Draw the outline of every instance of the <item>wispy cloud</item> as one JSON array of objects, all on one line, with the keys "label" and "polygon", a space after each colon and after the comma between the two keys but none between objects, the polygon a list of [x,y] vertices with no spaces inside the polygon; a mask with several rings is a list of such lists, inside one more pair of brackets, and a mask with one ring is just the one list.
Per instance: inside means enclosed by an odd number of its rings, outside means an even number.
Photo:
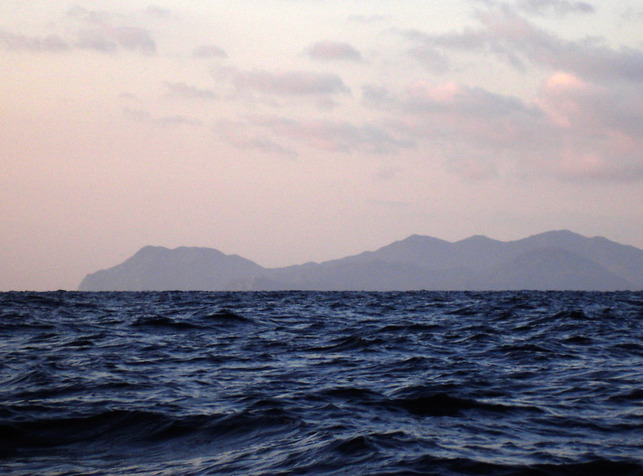
[{"label": "wispy cloud", "polygon": [[305,155],[305,148],[336,153],[362,153],[380,155],[392,155],[413,147],[413,142],[397,137],[384,127],[371,124],[352,124],[345,121],[319,120],[298,120],[280,116],[264,115],[250,117],[245,120],[219,120],[212,129],[218,138],[240,149],[257,151],[289,158],[294,158]]},{"label": "wispy cloud", "polygon": [[545,83],[537,100],[538,106],[543,110],[550,122],[556,126],[555,132],[558,144],[558,171],[564,178],[618,180],[626,181],[643,179],[643,130],[639,127],[643,120],[643,99],[633,99],[629,94],[625,97],[610,89],[585,82],[571,74],[559,72],[551,76]]},{"label": "wispy cloud", "polygon": [[233,98],[241,98],[254,102],[262,102],[271,106],[286,107],[292,105],[291,101],[295,99],[306,102],[311,102],[321,109],[332,109],[338,105],[338,100],[342,97],[351,98],[351,91],[338,74],[298,70],[288,71],[246,70],[233,67],[215,67],[212,72],[216,82],[224,88],[228,87],[228,95]]},{"label": "wispy cloud", "polygon": [[265,131],[258,130],[247,122],[227,120],[221,120],[216,123],[212,129],[215,136],[220,140],[239,149],[259,152],[263,154],[276,155],[284,158],[295,159],[298,155],[296,151],[279,143],[266,135]]},{"label": "wispy cloud", "polygon": [[120,50],[140,53],[146,55],[155,55],[157,51],[157,45],[148,29],[121,23],[118,22],[126,20],[119,15],[104,11],[98,11],[88,10],[79,6],[74,6],[67,11],[66,18],[78,21],[82,25],[73,32],[65,35],[51,34],[45,36],[27,35],[6,30],[0,30],[0,45],[9,50],[35,52],[66,52],[74,50],[90,50],[105,53],[114,53]]},{"label": "wispy cloud", "polygon": [[544,82],[537,97],[531,102],[454,82],[435,83],[420,81],[410,83],[399,95],[387,90],[375,90],[367,105],[387,113],[390,128],[418,143],[418,147],[427,149],[443,159],[446,169],[460,176],[479,179],[506,176],[548,176],[566,180],[634,181],[643,179],[643,130],[639,127],[643,120],[643,100],[632,91],[621,92],[585,81],[571,73],[555,72]]},{"label": "wispy cloud", "polygon": [[122,21],[123,17],[118,14],[104,10],[88,9],[82,6],[75,4],[68,8],[66,12],[67,17],[87,24],[96,25],[104,25],[111,24],[116,21]]},{"label": "wispy cloud", "polygon": [[348,43],[327,40],[314,43],[307,48],[305,52],[309,57],[315,60],[326,61],[339,61],[362,62],[364,61],[360,52]]},{"label": "wispy cloud", "polygon": [[156,44],[150,33],[147,29],[131,26],[120,26],[111,29],[106,33],[118,44],[125,49],[131,51],[137,51],[144,54],[155,54],[157,49]]},{"label": "wispy cloud", "polygon": [[18,33],[14,33],[4,30],[0,30],[0,43],[5,49],[14,51],[47,52],[64,52],[72,48],[69,42],[60,36],[56,35],[50,35],[42,37],[36,36],[28,36]]},{"label": "wispy cloud", "polygon": [[153,17],[166,19],[172,17],[172,12],[165,8],[155,5],[150,5],[145,9],[145,13]]},{"label": "wispy cloud", "polygon": [[196,58],[208,59],[211,58],[226,58],[227,56],[226,52],[222,48],[212,45],[202,45],[195,48],[192,52],[192,56]]},{"label": "wispy cloud", "polygon": [[169,116],[164,116],[154,120],[158,124],[162,126],[178,126],[182,125],[193,126],[202,126],[203,124],[201,120],[191,117],[184,116],[180,115],[173,115]]},{"label": "wispy cloud", "polygon": [[408,50],[409,55],[415,59],[426,68],[430,71],[437,73],[442,73],[447,72],[450,68],[450,62],[447,56],[439,51],[437,48],[427,43],[419,44]]},{"label": "wispy cloud", "polygon": [[[592,4],[584,1],[562,0],[517,0],[513,5],[513,7],[526,13],[540,15],[548,15],[565,16],[569,14],[593,14],[596,10]],[[505,0],[472,0],[473,3],[481,4],[487,7],[491,7],[495,8],[502,7],[508,8],[510,4]]]},{"label": "wispy cloud", "polygon": [[136,27],[124,27],[84,29],[78,32],[75,39],[69,39],[58,35],[38,36],[31,36],[0,30],[0,43],[6,50],[37,52],[52,52],[56,53],[74,50],[91,50],[103,53],[112,53],[122,50],[137,52],[147,55],[154,55],[156,51],[156,44],[148,30]]},{"label": "wispy cloud", "polygon": [[428,34],[417,31],[407,31],[403,34],[417,45],[410,51],[415,57],[418,51],[461,50],[482,54],[490,54],[519,69],[523,69],[529,64],[555,71],[559,70],[570,71],[595,80],[619,79],[637,82],[643,81],[643,50],[624,47],[616,50],[595,38],[589,38],[578,40],[567,40],[538,27],[505,5],[501,8],[478,13],[477,17],[480,22],[481,28],[466,28],[459,32],[452,32],[444,34]]},{"label": "wispy cloud", "polygon": [[157,117],[153,117],[151,113],[144,109],[140,109],[124,108],[122,113],[124,118],[137,122],[153,124],[154,125],[166,127],[175,126],[201,126],[203,125],[202,121],[196,118],[180,115],[173,115]]},{"label": "wispy cloud", "polygon": [[232,70],[231,75],[232,84],[240,91],[257,92],[270,95],[289,96],[332,95],[346,93],[350,91],[341,78],[336,74],[301,71],[272,72],[259,70],[248,71],[240,70]]},{"label": "wispy cloud", "polygon": [[518,7],[525,11],[533,13],[542,14],[540,15],[551,13],[559,15],[566,15],[570,13],[577,13],[586,14],[595,13],[595,9],[589,2],[561,0],[519,0],[517,3]]},{"label": "wispy cloud", "polygon": [[218,95],[211,89],[207,89],[195,87],[182,82],[165,82],[164,84],[167,89],[167,94],[169,97],[183,99],[195,99],[204,100],[215,99]]},{"label": "wispy cloud", "polygon": [[379,181],[388,182],[394,181],[399,178],[400,170],[398,167],[381,167],[375,172],[374,178]]},{"label": "wispy cloud", "polygon": [[105,53],[112,53],[122,49],[141,53],[147,55],[152,55],[156,53],[156,44],[148,30],[142,28],[127,26],[119,27],[101,27],[83,30],[79,32],[78,39],[75,43],[74,46],[80,49],[85,49],[97,51]]},{"label": "wispy cloud", "polygon": [[405,139],[395,137],[392,132],[381,126],[366,123],[357,125],[345,121],[315,120],[304,121],[270,116],[272,117],[256,117],[252,119],[253,125],[269,130],[277,137],[296,142],[311,148],[334,152],[350,153],[355,152],[365,152],[379,155],[394,154],[401,150],[413,147],[413,143]]}]

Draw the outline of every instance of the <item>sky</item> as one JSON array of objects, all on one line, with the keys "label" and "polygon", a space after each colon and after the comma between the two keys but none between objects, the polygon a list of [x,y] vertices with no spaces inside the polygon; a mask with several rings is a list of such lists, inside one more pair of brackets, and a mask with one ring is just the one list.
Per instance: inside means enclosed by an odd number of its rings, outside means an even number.
[{"label": "sky", "polygon": [[643,5],[639,0],[589,1],[559,0],[395,0],[207,0],[95,1],[3,0],[0,11],[0,291],[76,289],[84,275],[119,264],[145,245],[210,247],[272,267],[338,258],[377,248],[415,233],[455,241],[479,234],[506,241],[560,228],[643,248],[643,28]]}]

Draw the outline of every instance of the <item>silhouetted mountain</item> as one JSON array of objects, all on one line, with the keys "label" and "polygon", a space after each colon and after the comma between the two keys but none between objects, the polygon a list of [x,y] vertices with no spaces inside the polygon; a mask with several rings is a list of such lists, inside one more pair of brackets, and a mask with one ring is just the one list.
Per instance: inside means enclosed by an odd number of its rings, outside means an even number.
[{"label": "silhouetted mountain", "polygon": [[172,250],[162,247],[146,246],[120,265],[88,275],[81,283],[79,289],[84,291],[107,290],[121,291],[164,290],[225,290],[230,281],[262,273],[266,269],[249,260],[235,255],[226,255],[215,249],[191,247],[182,247]]},{"label": "silhouetted mountain", "polygon": [[553,231],[514,241],[503,242],[482,236],[475,236],[454,243],[430,237],[414,235],[376,250],[322,263],[310,263],[269,270],[241,257],[225,255],[215,250],[204,248],[179,248],[174,250],[158,247],[145,247],[121,265],[89,275],[81,283],[80,290],[186,290],[375,290],[499,290],[522,289],[563,290],[607,290],[643,289],[643,250],[613,242],[601,237],[589,238],[567,231]]},{"label": "silhouetted mountain", "polygon": [[579,256],[561,248],[538,248],[527,251],[499,267],[477,277],[471,288],[492,290],[519,289],[580,290],[591,290],[604,291],[633,288],[632,284],[593,261]]}]

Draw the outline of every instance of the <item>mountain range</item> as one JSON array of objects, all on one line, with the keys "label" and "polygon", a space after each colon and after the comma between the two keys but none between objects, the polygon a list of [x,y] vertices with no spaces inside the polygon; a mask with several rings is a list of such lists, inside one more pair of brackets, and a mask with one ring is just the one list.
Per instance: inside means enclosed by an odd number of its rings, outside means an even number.
[{"label": "mountain range", "polygon": [[414,235],[376,250],[320,263],[309,263],[279,268],[267,268],[237,255],[228,255],[211,248],[181,247],[174,249],[147,245],[120,265],[87,275],[78,287],[82,291],[205,290],[210,291],[309,290],[362,290],[366,291],[415,290],[611,290],[643,290],[643,250],[599,237],[588,238],[569,231],[563,230],[546,232],[515,241],[504,242],[477,235],[457,242],[450,242],[427,236]]}]

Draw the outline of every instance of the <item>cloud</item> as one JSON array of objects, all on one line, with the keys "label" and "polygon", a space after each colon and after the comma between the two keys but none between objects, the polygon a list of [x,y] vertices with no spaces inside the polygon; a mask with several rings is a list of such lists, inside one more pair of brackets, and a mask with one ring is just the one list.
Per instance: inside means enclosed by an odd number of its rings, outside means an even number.
[{"label": "cloud", "polygon": [[170,10],[154,5],[150,5],[145,9],[145,13],[155,18],[172,18],[172,13]]},{"label": "cloud", "polygon": [[312,148],[332,152],[350,153],[355,152],[365,152],[379,155],[394,154],[401,150],[413,147],[413,142],[403,139],[398,139],[383,127],[372,124],[355,125],[341,121],[317,120],[301,121],[278,117],[259,117],[252,120],[253,125],[271,131],[275,137],[300,143]]},{"label": "cloud", "polygon": [[228,86],[230,97],[242,98],[254,102],[262,102],[274,107],[286,107],[292,104],[293,99],[312,101],[321,109],[330,109],[337,106],[337,99],[341,96],[350,96],[351,91],[339,75],[329,73],[302,71],[288,71],[274,72],[263,70],[244,70],[233,67],[216,67],[212,69],[212,73],[217,83],[223,87]]},{"label": "cloud", "polygon": [[406,89],[405,110],[417,113],[440,114],[438,113],[458,114],[463,116],[488,118],[493,117],[511,117],[514,121],[518,115],[531,116],[538,113],[534,109],[527,106],[524,102],[517,98],[494,93],[480,87],[471,87],[451,81],[440,83],[433,83],[425,81],[416,81],[407,85]]},{"label": "cloud", "polygon": [[82,6],[75,4],[67,9],[66,14],[67,17],[90,25],[100,25],[102,26],[126,23],[134,20],[137,16],[146,20],[153,19],[170,19],[174,17],[173,13],[168,9],[155,5],[149,5],[135,14],[123,14],[112,11],[93,9],[88,9]]},{"label": "cloud", "polygon": [[[559,0],[519,0],[514,3],[515,8],[524,12],[543,16],[552,14],[562,16],[573,13],[586,14],[591,14],[595,13],[595,8],[590,3],[581,1]],[[508,7],[508,3],[503,0],[473,0],[474,2],[483,4],[487,7],[491,7],[495,8],[502,7]]]},{"label": "cloud", "polygon": [[154,122],[162,126],[188,125],[191,126],[202,126],[203,124],[201,120],[195,118],[179,115],[174,115],[170,116],[165,116],[155,120]]},{"label": "cloud", "polygon": [[621,12],[620,16],[622,21],[627,22],[639,22],[643,20],[643,10],[642,6],[635,7],[633,6],[628,6]]},{"label": "cloud", "polygon": [[131,51],[137,51],[144,54],[156,54],[156,45],[150,34],[146,29],[130,26],[122,26],[111,29],[110,34],[118,44],[124,48]]},{"label": "cloud", "polygon": [[117,19],[117,15],[103,10],[90,10],[78,5],[73,5],[67,9],[66,15],[70,18],[89,24],[96,25],[106,25],[111,23]]},{"label": "cloud", "polygon": [[523,69],[529,64],[554,70],[571,71],[594,80],[623,80],[637,82],[643,81],[643,51],[626,47],[616,50],[594,38],[588,38],[574,41],[566,40],[537,27],[505,5],[502,8],[487,12],[479,12],[477,17],[482,27],[476,29],[468,27],[459,32],[433,35],[415,31],[403,32],[407,38],[417,43],[415,49],[419,51],[439,48],[466,51],[474,53],[491,54],[519,69]]},{"label": "cloud", "polygon": [[394,133],[381,126],[366,123],[356,125],[343,121],[321,120],[299,120],[278,116],[254,116],[241,121],[220,120],[213,127],[214,134],[221,140],[243,150],[252,150],[288,158],[295,158],[303,154],[301,147],[335,153],[362,153],[381,155],[391,155],[415,145],[410,141],[395,137]]},{"label": "cloud", "polygon": [[42,37],[34,36],[29,36],[18,34],[3,30],[0,30],[0,43],[5,49],[15,51],[23,50],[33,52],[62,52],[70,50],[71,46],[64,38],[56,35],[50,35]]},{"label": "cloud", "polygon": [[500,176],[500,172],[493,158],[486,154],[480,154],[473,151],[466,156],[458,155],[450,155],[446,167],[448,171],[464,179],[476,181],[492,179],[496,179]]},{"label": "cloud", "polygon": [[233,70],[232,75],[232,83],[238,91],[244,91],[257,92],[270,95],[289,96],[330,95],[350,92],[348,88],[340,77],[334,74],[299,71],[292,71],[275,73],[258,70],[253,71]]},{"label": "cloud", "polygon": [[92,29],[88,30],[79,31],[78,40],[75,46],[81,49],[90,50],[106,53],[115,53],[118,49],[118,44],[111,36],[101,29]]},{"label": "cloud", "polygon": [[[68,41],[73,47],[79,49],[96,51],[104,53],[114,53],[120,50],[136,52],[146,55],[154,55],[157,51],[157,45],[149,30],[130,24],[132,20],[120,14],[102,10],[90,10],[78,5],[74,5],[67,10],[66,15],[68,19],[74,20],[81,25],[75,34],[76,38]],[[162,16],[169,12],[150,5],[145,11],[146,15]]]},{"label": "cloud", "polygon": [[566,15],[570,13],[579,13],[586,14],[595,12],[594,8],[590,3],[579,1],[555,0],[520,0],[517,4],[519,8],[527,12],[543,15],[551,12],[560,15]]},{"label": "cloud", "polygon": [[105,53],[113,53],[121,49],[138,52],[147,55],[154,55],[156,52],[156,45],[150,34],[147,30],[137,27],[124,26],[120,27],[101,27],[83,30],[79,33],[77,42],[75,46],[81,49],[85,49],[97,51]]},{"label": "cloud", "polygon": [[426,151],[431,160],[441,160],[447,170],[466,179],[485,179],[508,176],[520,177],[547,176],[566,181],[643,181],[643,130],[639,127],[643,120],[643,95],[639,85],[625,90],[610,88],[586,81],[572,73],[559,71],[549,76],[543,83],[537,96],[531,102],[454,82],[416,81],[408,84],[402,92],[395,94],[391,91],[370,86],[365,91],[371,96],[365,104],[380,110],[388,116],[388,130],[417,144],[417,149]]},{"label": "cloud", "polygon": [[252,125],[246,122],[226,120],[221,120],[216,123],[212,130],[217,138],[239,149],[259,152],[263,154],[275,155],[290,159],[294,159],[298,156],[297,152],[290,148],[283,146],[276,141],[268,137],[265,132],[256,130]]},{"label": "cloud", "polygon": [[305,52],[310,58],[322,61],[341,61],[362,62],[363,60],[362,56],[359,51],[349,44],[342,42],[330,41],[321,41],[313,44],[306,49]]},{"label": "cloud", "polygon": [[149,32],[141,27],[98,27],[79,31],[75,40],[70,40],[57,35],[39,36],[29,36],[0,30],[0,45],[9,50],[35,52],[67,52],[73,49],[90,50],[106,53],[113,53],[121,49],[138,52],[147,55],[152,55],[156,53],[156,45]]},{"label": "cloud", "polygon": [[195,118],[179,115],[163,116],[159,118],[153,117],[149,111],[142,109],[123,108],[123,117],[136,122],[153,124],[154,125],[166,127],[171,126],[181,126],[185,125],[192,126],[201,126],[204,124],[200,120]]},{"label": "cloud", "polygon": [[400,134],[410,137],[431,153],[434,158],[443,160],[447,169],[463,177],[480,179],[498,176],[513,167],[512,158],[522,156],[525,150],[529,151],[543,139],[539,137],[547,127],[543,122],[542,112],[516,98],[492,93],[482,88],[470,87],[454,82],[433,83],[425,81],[416,81],[408,85],[395,103],[389,103],[385,108],[389,115],[392,127],[396,128]]},{"label": "cloud", "polygon": [[226,58],[227,56],[226,52],[222,49],[216,46],[212,45],[201,45],[193,50],[192,56],[196,58]]},{"label": "cloud", "polygon": [[378,108],[391,106],[396,103],[397,99],[387,88],[372,84],[366,84],[362,86],[362,104],[364,105]]},{"label": "cloud", "polygon": [[142,109],[138,109],[124,108],[123,111],[123,116],[128,119],[138,122],[145,122],[153,120],[150,112]]},{"label": "cloud", "polygon": [[409,55],[415,59],[426,68],[430,71],[437,73],[442,73],[447,72],[450,68],[450,63],[448,57],[429,44],[421,44],[408,51]]},{"label": "cloud", "polygon": [[374,177],[377,181],[388,182],[394,181],[398,179],[400,173],[400,169],[396,167],[379,167],[375,174]]},{"label": "cloud", "polygon": [[638,95],[632,93],[624,95],[614,90],[588,83],[569,73],[557,72],[544,83],[536,102],[556,128],[559,151],[558,170],[562,177],[582,180],[617,180],[626,181],[643,179],[643,130],[639,127],[643,120],[643,102],[640,89]]},{"label": "cloud", "polygon": [[164,82],[165,85],[168,91],[167,94],[170,97],[182,99],[200,99],[198,100],[207,99],[215,99],[217,96],[213,90],[209,89],[203,89],[188,85],[183,82]]}]

